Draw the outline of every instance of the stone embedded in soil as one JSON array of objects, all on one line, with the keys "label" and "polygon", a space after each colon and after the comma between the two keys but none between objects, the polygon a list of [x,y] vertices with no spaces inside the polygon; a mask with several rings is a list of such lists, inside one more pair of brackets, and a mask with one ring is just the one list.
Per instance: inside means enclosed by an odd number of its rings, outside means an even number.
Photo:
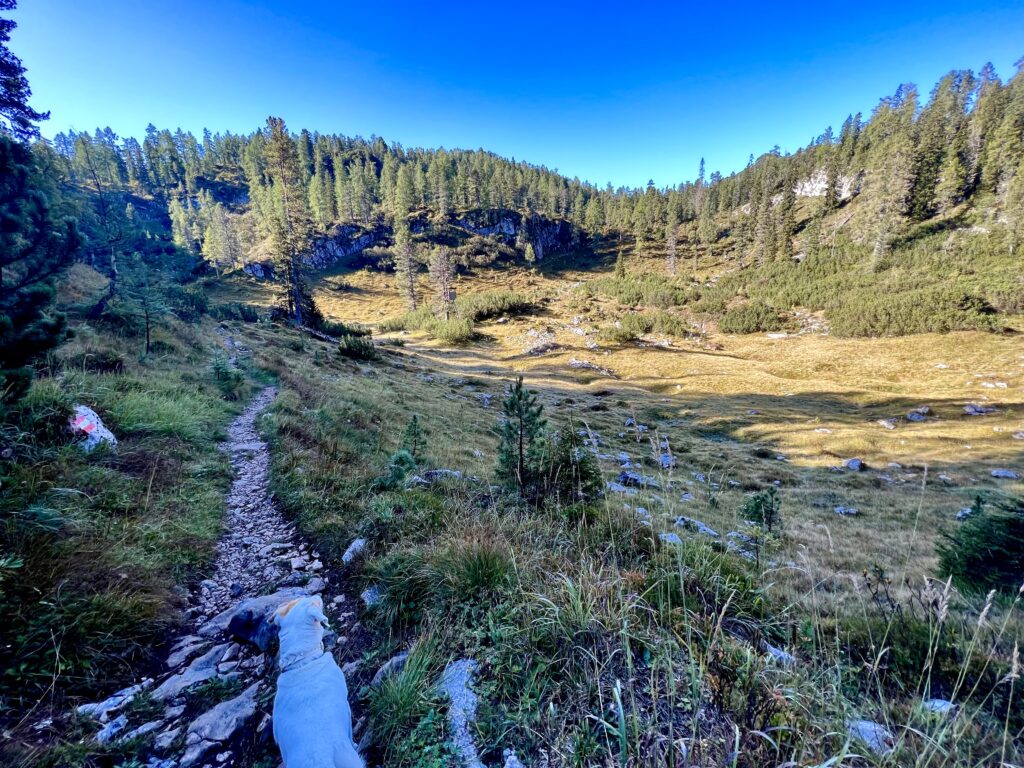
[{"label": "stone embedded in soil", "polygon": [[102,723],[106,723],[110,713],[115,712],[131,703],[137,695],[148,689],[153,683],[152,679],[147,678],[138,684],[120,690],[100,702],[80,705],[76,710],[78,715],[97,719]]},{"label": "stone embedded in soil", "polygon": [[259,686],[258,682],[251,685],[237,697],[218,704],[197,718],[188,728],[186,739],[186,751],[180,763],[183,768],[194,764],[209,752],[234,737],[237,733],[256,713],[256,693]]},{"label": "stone embedded in soil", "polygon": [[152,698],[158,701],[164,701],[175,698],[186,689],[194,685],[207,681],[217,675],[217,666],[228,647],[227,642],[215,646],[201,656],[197,658],[186,668],[180,673],[167,678],[164,682],[153,691]]},{"label": "stone embedded in soil", "polygon": [[368,541],[364,538],[358,538],[353,540],[344,553],[342,557],[342,562],[346,565],[350,564],[363,553]]},{"label": "stone embedded in soil", "polygon": [[876,755],[883,756],[892,752],[895,739],[891,732],[884,725],[868,720],[854,720],[847,723],[847,730],[850,736],[866,745]]}]

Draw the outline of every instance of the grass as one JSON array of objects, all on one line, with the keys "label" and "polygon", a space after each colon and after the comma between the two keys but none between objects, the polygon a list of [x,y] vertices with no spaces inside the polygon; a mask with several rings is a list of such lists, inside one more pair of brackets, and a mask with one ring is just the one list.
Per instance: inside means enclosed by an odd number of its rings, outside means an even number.
[{"label": "grass", "polygon": [[[230,473],[227,457],[216,448],[239,404],[226,400],[210,365],[212,330],[171,321],[154,336],[166,351],[138,360],[133,338],[120,339],[79,324],[75,339],[60,349],[48,364],[50,376],[37,379],[15,425],[18,462],[7,466],[1,503],[3,551],[14,557],[18,566],[4,572],[0,595],[6,620],[0,661],[7,672],[0,681],[0,699],[6,726],[12,729],[85,697],[95,698],[128,684],[153,667],[178,617],[179,600],[173,589],[196,583],[214,555]],[[118,450],[85,454],[70,442],[64,427],[68,405],[81,402],[92,406],[118,438]],[[92,371],[84,359],[121,359],[122,365],[103,374]],[[238,397],[248,397],[251,385],[238,383]]]},{"label": "grass", "polygon": [[[981,766],[1001,752],[1004,729],[1013,755],[1016,699],[998,679],[1012,668],[1013,642],[1024,625],[1013,601],[986,606],[954,591],[941,627],[925,606],[936,604],[922,577],[936,572],[939,533],[978,491],[1013,492],[987,476],[989,467],[1010,464],[1018,453],[1010,433],[1021,428],[1018,353],[1012,339],[980,332],[866,340],[799,334],[780,339],[702,332],[673,336],[669,346],[592,342],[599,327],[623,316],[620,305],[597,294],[581,306],[574,273],[502,273],[516,290],[530,283],[547,301],[543,311],[478,324],[479,339],[457,349],[413,335],[400,347],[382,345],[382,359],[355,378],[344,361],[325,361],[312,350],[283,357],[268,334],[252,329],[262,365],[280,374],[285,389],[276,412],[273,475],[276,495],[330,560],[358,533],[372,541],[356,583],[381,585],[386,600],[368,619],[385,644],[432,635],[443,653],[486,660],[478,685],[486,701],[478,737],[492,762],[508,744],[533,755],[542,748],[557,766],[608,760],[682,762],[681,744],[700,765],[725,760],[738,744],[742,763],[819,763],[864,749],[846,740],[844,718],[863,715],[887,723],[900,739],[891,764]],[[600,437],[601,454],[624,452],[661,486],[627,497],[610,494],[596,504],[537,510],[493,494],[471,480],[414,490],[372,490],[414,413],[427,433],[426,468],[449,467],[486,480],[494,476],[496,406],[505,381],[523,372],[557,426],[569,417]],[[720,542],[672,528],[679,513],[701,520],[721,533],[743,529],[742,511],[753,493],[776,487],[785,526],[766,541],[759,568],[733,554]],[[372,272],[349,275],[353,290],[332,299],[332,317],[360,320],[366,294],[400,311],[398,296]],[[942,721],[920,713],[920,697],[955,693],[971,720]],[[560,347],[542,356],[524,356],[520,342],[530,328],[552,332]],[[799,656],[797,668],[779,666],[759,650],[762,638]],[[988,396],[1000,406],[990,417],[965,417],[961,406]],[[596,360],[620,379],[569,368],[572,357]],[[654,446],[667,439],[678,466],[663,470]],[[872,467],[862,474],[830,469],[854,455]],[[901,419],[921,403],[933,410],[922,424]],[[671,547],[655,537],[662,530],[678,530],[684,545]],[[861,508],[861,516],[841,518],[832,511],[841,504]],[[464,294],[489,288],[485,276],[460,289]],[[617,477],[617,460],[604,459],[605,478]],[[646,433],[623,426],[629,416],[650,427]],[[982,634],[993,640],[991,657],[979,652]],[[891,432],[875,422],[892,416],[901,420]],[[998,393],[979,386],[982,381],[1006,381]],[[638,340],[657,333],[644,319]],[[653,528],[634,510],[641,505],[651,513]]]}]

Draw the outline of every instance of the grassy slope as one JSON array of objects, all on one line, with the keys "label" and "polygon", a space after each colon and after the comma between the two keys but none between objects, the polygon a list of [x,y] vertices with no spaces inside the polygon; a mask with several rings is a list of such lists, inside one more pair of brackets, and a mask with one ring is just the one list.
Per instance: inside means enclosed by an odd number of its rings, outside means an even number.
[{"label": "grassy slope", "polygon": [[[483,662],[481,684],[490,701],[480,735],[495,758],[503,744],[548,751],[559,765],[618,751],[618,738],[593,725],[613,701],[615,680],[625,681],[624,742],[630,754],[652,757],[658,739],[683,735],[703,763],[724,757],[734,721],[742,731],[789,723],[801,733],[776,754],[750,734],[742,739],[749,760],[821,760],[840,751],[843,709],[913,725],[956,747],[947,758],[924,757],[924,764],[980,765],[991,759],[999,728],[991,722],[969,737],[911,712],[912,690],[902,690],[920,657],[921,625],[911,621],[889,624],[895,660],[865,674],[856,656],[880,641],[887,614],[871,592],[885,587],[858,575],[876,563],[894,578],[893,593],[909,607],[923,577],[932,571],[938,531],[979,491],[1017,491],[986,476],[990,467],[1019,461],[1010,433],[1020,429],[1020,350],[1014,339],[977,333],[862,341],[803,336],[778,340],[710,334],[666,348],[615,344],[589,350],[566,322],[575,313],[592,325],[608,322],[622,311],[604,300],[579,307],[572,285],[580,274],[533,275],[517,270],[462,279],[459,295],[500,286],[549,298],[536,315],[480,324],[480,340],[454,350],[414,334],[374,365],[343,362],[325,345],[243,325],[262,366],[279,374],[285,389],[276,418],[275,482],[280,500],[333,559],[359,534],[371,539],[370,558],[353,577],[358,588],[377,582],[385,586],[386,603],[369,622],[387,648],[418,640],[442,658],[464,652]],[[472,483],[434,490],[378,493],[372,490],[412,413],[428,430],[430,465],[455,468],[487,479],[495,463],[497,409],[483,407],[482,393],[500,396],[505,380],[523,372],[556,422],[571,416],[601,435],[603,452],[627,451],[673,491],[623,499],[612,494],[591,510],[526,512]],[[688,543],[681,560],[653,537],[681,513],[704,520],[722,532],[738,528],[744,493],[777,481],[782,485],[785,534],[765,557],[781,566],[753,569],[696,541]],[[323,280],[317,297],[331,319],[364,322],[401,313],[400,301],[386,275],[344,274],[354,290],[338,292]],[[376,693],[366,700],[391,766],[408,764],[407,755],[432,742],[413,706],[404,719],[387,717]],[[814,662],[795,673],[779,673],[729,633],[746,636],[753,626]],[[657,469],[648,440],[622,427],[631,414],[668,438],[681,463],[671,474]],[[926,403],[938,417],[889,432],[874,423]],[[553,331],[562,347],[538,358],[521,353],[529,329]],[[997,398],[1000,413],[978,420],[961,416],[963,403]],[[858,454],[882,472],[834,473],[828,466]],[[570,357],[594,360],[618,373],[618,380],[566,367]],[[1020,615],[998,605],[991,614],[1010,621],[1000,645],[1020,631]],[[935,692],[950,693],[956,661],[944,658]],[[956,621],[973,622],[978,605],[956,599]],[[637,504],[654,512],[653,533],[630,510]],[[839,519],[831,510],[838,504],[860,507],[860,517]],[[258,283],[232,287],[235,299],[253,300]],[[997,393],[980,387],[981,379],[1007,382]],[[424,694],[428,673],[402,699]],[[619,471],[614,461],[603,463],[609,480]],[[911,738],[904,749],[932,754]],[[679,695],[671,715],[658,708]],[[696,724],[696,710],[717,713]],[[693,478],[703,472],[720,490]],[[840,645],[828,639],[838,625]],[[689,489],[696,501],[678,500]]]},{"label": "grassy slope", "polygon": [[[75,267],[61,291],[62,304],[70,311],[75,337],[59,349],[48,363],[52,376],[38,379],[22,406],[24,435],[16,441],[23,451],[5,483],[2,503],[10,545],[22,564],[4,574],[0,596],[6,618],[0,696],[5,727],[16,732],[54,711],[63,713],[77,697],[94,698],[135,681],[157,663],[171,628],[180,621],[181,588],[196,584],[212,560],[230,476],[229,458],[217,449],[227,424],[250,390],[246,384],[233,385],[229,402],[209,366],[220,345],[210,320],[196,326],[165,317],[155,334],[154,353],[145,359],[139,357],[140,339],[86,324],[75,309],[104,281],[86,267]],[[85,454],[67,440],[64,428],[70,403],[84,403],[94,408],[119,439],[117,451]],[[27,744],[48,742],[55,736],[46,729],[30,733]],[[31,433],[57,439],[36,443]]]}]

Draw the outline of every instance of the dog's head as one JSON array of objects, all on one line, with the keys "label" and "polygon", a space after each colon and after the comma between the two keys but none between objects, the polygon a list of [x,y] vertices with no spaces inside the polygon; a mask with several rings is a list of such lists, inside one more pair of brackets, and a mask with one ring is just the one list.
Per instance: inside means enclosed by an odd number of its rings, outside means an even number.
[{"label": "dog's head", "polygon": [[279,628],[281,658],[291,655],[301,655],[322,651],[322,638],[328,622],[323,610],[323,602],[320,596],[307,596],[290,601],[280,606],[269,620]]}]

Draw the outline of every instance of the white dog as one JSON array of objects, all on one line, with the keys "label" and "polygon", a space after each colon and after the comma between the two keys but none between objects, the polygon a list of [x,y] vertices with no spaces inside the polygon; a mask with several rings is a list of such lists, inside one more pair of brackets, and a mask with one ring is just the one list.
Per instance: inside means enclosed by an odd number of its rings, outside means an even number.
[{"label": "white dog", "polygon": [[324,651],[322,639],[327,622],[321,597],[316,596],[297,599],[282,605],[271,620],[279,626],[279,674],[273,714],[273,732],[286,768],[365,768],[353,742],[351,715],[345,678],[331,654]]}]

